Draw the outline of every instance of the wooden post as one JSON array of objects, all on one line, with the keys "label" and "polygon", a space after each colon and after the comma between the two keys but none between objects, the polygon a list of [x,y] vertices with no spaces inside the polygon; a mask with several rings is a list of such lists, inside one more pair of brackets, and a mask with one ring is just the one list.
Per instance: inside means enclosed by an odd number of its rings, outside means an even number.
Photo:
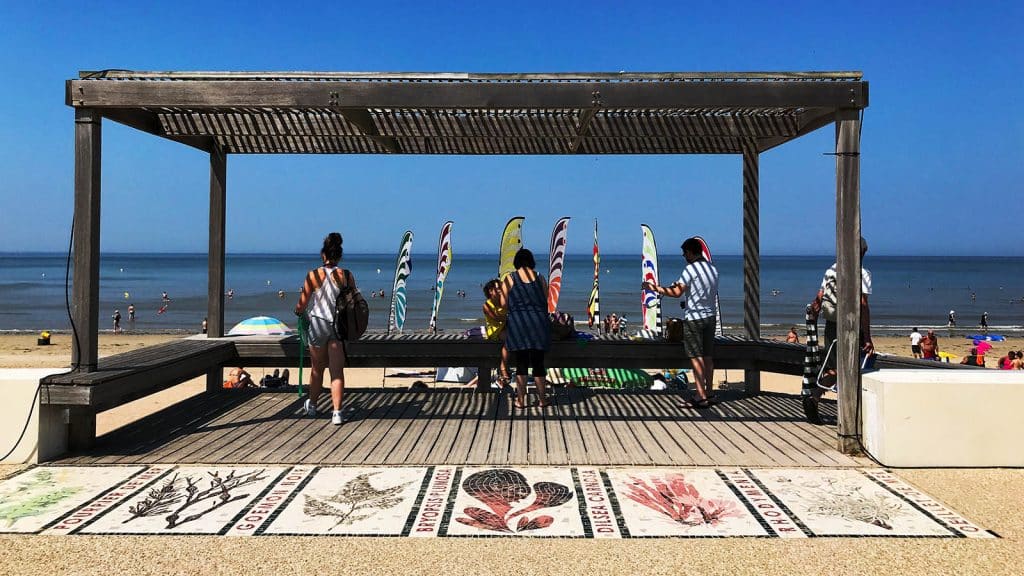
[{"label": "wooden post", "polygon": [[[760,266],[759,243],[759,155],[756,140],[744,140],[742,144],[743,178],[743,245],[744,267],[744,322],[745,336],[752,340],[760,340]],[[760,393],[760,370],[744,370],[745,393],[752,395]]]},{"label": "wooden post", "polygon": [[[220,147],[215,145],[210,154],[210,196],[208,262],[208,296],[207,337],[219,338],[224,336],[225,255],[226,247],[226,155]],[[223,370],[219,367],[207,373],[207,390],[211,391],[222,388]]]},{"label": "wooden post", "polygon": [[837,437],[839,450],[845,454],[856,454],[860,452],[856,435],[859,428],[857,406],[860,384],[859,355],[859,342],[861,269],[860,248],[861,227],[860,208],[860,126],[859,111],[855,109],[840,109],[836,115],[836,171],[837,185],[836,208],[836,234],[838,313],[836,353],[839,389]]},{"label": "wooden post", "polygon": [[67,408],[68,436],[68,450],[74,452],[92,449],[95,444],[96,432],[96,411],[90,406],[72,406]]},{"label": "wooden post", "polygon": [[76,109],[75,117],[74,231],[73,235],[74,255],[74,272],[72,314],[75,340],[72,350],[72,366],[81,371],[92,372],[97,369],[98,343],[100,244],[101,149],[102,116],[94,109]]}]

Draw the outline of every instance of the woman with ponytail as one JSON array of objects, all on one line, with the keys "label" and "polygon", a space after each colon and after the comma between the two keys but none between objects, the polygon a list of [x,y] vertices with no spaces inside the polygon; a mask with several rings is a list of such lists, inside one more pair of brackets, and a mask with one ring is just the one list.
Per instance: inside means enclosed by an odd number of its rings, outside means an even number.
[{"label": "woman with ponytail", "polygon": [[341,408],[344,385],[345,348],[334,332],[335,302],[342,286],[349,285],[355,287],[355,280],[350,271],[337,267],[342,257],[342,235],[333,231],[325,237],[320,255],[324,265],[310,271],[306,276],[295,312],[297,316],[305,315],[307,319],[307,338],[311,360],[311,368],[308,397],[305,401],[303,409],[305,415],[317,416],[317,401],[321,391],[325,369],[329,368],[331,375],[330,387],[333,408],[332,422],[335,426],[343,423]]}]

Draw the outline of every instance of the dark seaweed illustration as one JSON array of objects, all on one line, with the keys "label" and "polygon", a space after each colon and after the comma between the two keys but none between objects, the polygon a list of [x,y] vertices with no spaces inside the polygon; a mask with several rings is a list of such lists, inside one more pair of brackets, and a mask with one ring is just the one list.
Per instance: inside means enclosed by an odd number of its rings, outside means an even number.
[{"label": "dark seaweed illustration", "polygon": [[[324,497],[305,495],[304,513],[309,516],[329,516],[337,519],[331,530],[342,524],[350,524],[373,516],[375,510],[382,510],[394,507],[404,500],[398,495],[412,482],[408,482],[379,490],[370,485],[369,478],[379,473],[364,473],[349,481],[335,494]],[[356,513],[364,510],[372,510],[368,513]]]},{"label": "dark seaweed illustration", "polygon": [[634,476],[630,476],[631,483],[625,496],[634,501],[666,516],[675,522],[686,527],[703,526],[715,526],[730,517],[741,517],[738,508],[732,501],[703,498],[693,484],[687,483],[683,474],[669,474],[659,477],[652,477],[650,483]]},{"label": "dark seaweed illustration", "polygon": [[[232,502],[250,497],[248,493],[235,495],[231,491],[267,478],[263,475],[264,469],[237,475],[233,469],[228,475],[222,478],[219,471],[209,472],[209,488],[200,489],[199,480],[187,475],[183,479],[185,486],[181,486],[177,474],[158,488],[151,489],[146,498],[136,505],[129,508],[131,516],[122,523],[126,523],[141,517],[151,517],[169,513],[166,517],[167,529],[172,529],[182,524],[196,520]],[[182,518],[184,512],[204,502],[209,502],[208,506]]]},{"label": "dark seaweed illustration", "polygon": [[[568,502],[575,494],[568,486],[551,482],[537,482],[531,488],[525,476],[517,471],[509,469],[493,469],[475,473],[467,477],[463,482],[465,492],[483,503],[489,510],[476,507],[467,507],[463,511],[469,518],[457,517],[456,521],[479,529],[507,533],[522,532],[546,528],[553,523],[554,517],[547,515],[540,515],[530,519],[527,514],[545,508],[553,508]],[[533,491],[535,500],[528,506],[515,512],[511,512],[513,506],[528,497]],[[511,523],[518,515],[519,519],[513,529]]]}]

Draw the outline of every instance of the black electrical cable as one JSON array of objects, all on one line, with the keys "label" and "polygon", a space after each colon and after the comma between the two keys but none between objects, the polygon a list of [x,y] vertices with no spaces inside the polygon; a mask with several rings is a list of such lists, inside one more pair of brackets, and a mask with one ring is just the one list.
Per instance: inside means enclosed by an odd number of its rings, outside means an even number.
[{"label": "black electrical cable", "polygon": [[[73,215],[69,236],[69,244],[66,261],[65,282],[65,299],[66,309],[71,327],[75,349],[75,359],[81,359],[77,330],[71,313],[70,306],[69,288],[70,282],[70,268],[73,243],[75,222]],[[0,459],[0,461],[6,460],[15,451],[22,441],[30,423],[37,402],[41,391],[41,382],[36,387],[30,406],[29,412],[22,430],[14,444]],[[64,374],[69,374],[78,368],[78,362],[72,362],[72,369]]]}]

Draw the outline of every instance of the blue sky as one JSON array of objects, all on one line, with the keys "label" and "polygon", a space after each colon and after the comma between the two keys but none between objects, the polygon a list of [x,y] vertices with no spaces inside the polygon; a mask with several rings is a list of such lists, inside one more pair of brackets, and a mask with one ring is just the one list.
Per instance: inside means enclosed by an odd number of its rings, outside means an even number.
[{"label": "blue sky", "polygon": [[[861,70],[871,86],[862,139],[863,228],[875,254],[1024,255],[1020,182],[1024,182],[1024,115],[1021,111],[1024,56],[1018,42],[1024,11],[1020,2],[862,2],[858,3],[672,2],[376,3],[285,3],[216,1],[163,3],[83,2],[0,2],[0,65],[5,81],[0,97],[0,251],[66,250],[73,198],[73,111],[64,104],[64,82],[82,70],[113,68],[151,70],[471,71],[475,72]],[[604,252],[640,252],[640,223],[651,225],[663,250],[689,235],[702,234],[718,254],[741,253],[741,159],[728,156],[475,157],[231,156],[228,168],[228,251],[316,252],[326,231],[340,229],[350,252],[393,252],[406,228],[416,233],[415,252],[433,251],[442,222],[454,219],[453,247],[462,252],[495,252],[503,224],[510,216],[525,215],[525,243],[543,253],[556,218],[569,215],[569,252],[588,252],[593,218],[598,218]],[[206,251],[209,164],[203,153],[107,121],[103,123],[102,251]],[[761,245],[764,254],[826,254],[834,252],[834,164],[831,126],[761,156]]]}]

